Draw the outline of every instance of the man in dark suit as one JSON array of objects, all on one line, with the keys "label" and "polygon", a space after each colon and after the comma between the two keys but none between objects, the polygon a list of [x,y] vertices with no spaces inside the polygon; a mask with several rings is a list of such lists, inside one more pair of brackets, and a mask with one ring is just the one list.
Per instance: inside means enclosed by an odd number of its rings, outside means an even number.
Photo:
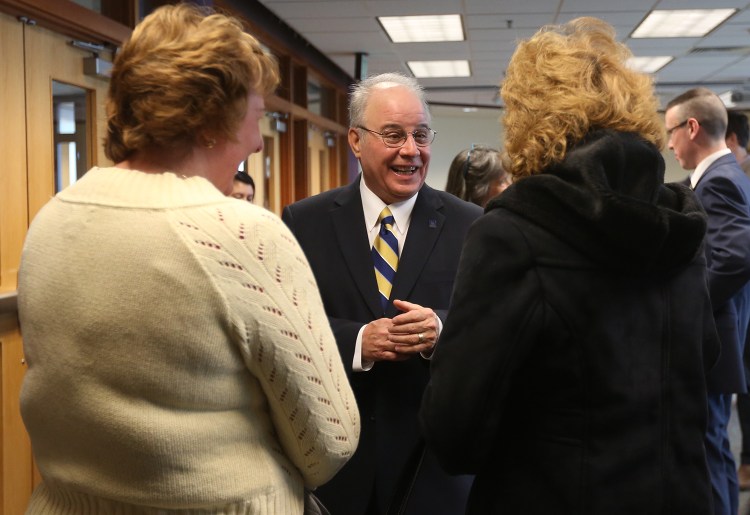
[{"label": "man in dark suit", "polygon": [[[437,342],[448,307],[463,241],[470,224],[481,215],[481,208],[425,185],[434,133],[429,126],[430,117],[422,89],[414,79],[398,74],[383,74],[366,79],[354,87],[349,106],[350,116],[349,143],[362,168],[362,175],[351,184],[286,206],[282,216],[300,243],[312,267],[360,409],[363,427],[357,452],[332,481],[315,491],[333,515],[354,515],[396,513],[396,504],[406,504],[403,513],[418,515],[463,514],[472,478],[465,476],[451,477],[442,471],[420,437],[417,416],[429,369],[429,358]],[[375,254],[384,240],[390,248]]]},{"label": "man in dark suit", "polygon": [[722,346],[719,360],[707,377],[709,418],[706,439],[706,449],[714,497],[714,510],[717,515],[735,515],[738,510],[738,492],[737,475],[726,428],[730,418],[732,393],[747,392],[743,354],[750,315],[750,201],[750,180],[743,172],[725,142],[727,119],[726,109],[717,95],[705,88],[694,88],[680,95],[668,103],[665,119],[670,148],[684,169],[691,170],[690,183],[708,216],[708,224],[705,249],[708,269],[709,290],[717,328]]},{"label": "man in dark suit", "polygon": [[[743,112],[729,110],[728,115],[728,123],[725,136],[725,142],[746,175],[750,176],[750,156],[747,151],[748,140],[750,136],[750,129],[747,116]],[[740,464],[737,471],[739,488],[741,491],[750,489],[750,393],[739,393],[736,399],[736,407],[742,438],[741,443]]]}]

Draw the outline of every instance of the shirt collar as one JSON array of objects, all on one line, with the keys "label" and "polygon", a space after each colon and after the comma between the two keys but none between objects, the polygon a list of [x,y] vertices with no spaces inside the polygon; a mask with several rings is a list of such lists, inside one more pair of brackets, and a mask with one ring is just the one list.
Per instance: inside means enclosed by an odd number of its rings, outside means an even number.
[{"label": "shirt collar", "polygon": [[[377,225],[379,216],[381,212],[386,205],[377,195],[368,188],[365,181],[363,174],[360,181],[360,190],[365,220],[367,230],[369,231]],[[403,234],[407,232],[412,212],[419,192],[405,201],[395,203],[388,205],[395,221],[396,230]]]},{"label": "shirt collar", "polygon": [[702,176],[710,165],[714,163],[716,160],[724,155],[731,153],[730,148],[725,148],[709,155],[700,162],[694,171],[690,178],[691,183],[691,187],[694,189]]}]

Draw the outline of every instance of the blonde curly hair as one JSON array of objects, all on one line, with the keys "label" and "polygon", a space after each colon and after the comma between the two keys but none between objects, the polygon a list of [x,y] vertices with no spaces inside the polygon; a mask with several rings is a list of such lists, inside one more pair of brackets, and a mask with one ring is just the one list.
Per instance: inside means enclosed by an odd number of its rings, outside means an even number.
[{"label": "blonde curly hair", "polygon": [[247,110],[247,100],[250,92],[265,96],[273,92],[279,82],[278,66],[274,57],[264,51],[256,39],[244,31],[241,23],[236,19],[193,4],[165,5],[155,10],[137,26],[114,60],[107,101],[108,131],[104,144],[106,156],[115,162],[126,160],[134,151],[149,147],[169,148],[188,152],[207,132],[216,137],[234,140],[237,129]]},{"label": "blonde curly hair", "polygon": [[660,149],[664,147],[665,137],[651,78],[628,68],[625,61],[633,55],[626,46],[616,41],[614,29],[607,22],[591,17],[583,17],[558,26],[545,26],[529,39],[520,43],[511,60],[500,91],[506,107],[503,119],[505,130],[505,166],[512,175],[519,177],[537,174],[550,165],[561,161],[570,147],[578,143],[592,130],[603,129],[636,133]]}]

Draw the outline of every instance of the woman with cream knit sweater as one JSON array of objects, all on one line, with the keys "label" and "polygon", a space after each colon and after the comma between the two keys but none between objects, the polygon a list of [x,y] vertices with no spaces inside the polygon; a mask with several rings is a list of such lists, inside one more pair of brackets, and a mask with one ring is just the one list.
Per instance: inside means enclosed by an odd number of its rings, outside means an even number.
[{"label": "woman with cream knit sweater", "polygon": [[264,116],[264,99],[278,84],[277,64],[235,20],[187,4],[158,8],[138,26],[115,60],[108,100],[107,154],[117,165],[94,169],[50,201],[34,219],[25,244],[19,278],[19,311],[28,368],[21,395],[21,409],[43,481],[33,493],[27,513],[64,514],[150,514],[163,513],[302,514],[304,492],[329,480],[354,452],[359,438],[359,415],[309,265],[295,240],[276,216],[256,206],[227,197],[238,163],[263,147],[257,121]]}]

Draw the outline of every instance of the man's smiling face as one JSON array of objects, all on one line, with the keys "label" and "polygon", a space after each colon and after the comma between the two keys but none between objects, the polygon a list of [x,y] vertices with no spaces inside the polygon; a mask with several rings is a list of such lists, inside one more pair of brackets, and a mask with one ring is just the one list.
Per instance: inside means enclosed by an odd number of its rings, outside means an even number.
[{"label": "man's smiling face", "polygon": [[[426,178],[430,157],[430,146],[418,147],[410,133],[400,148],[387,147],[380,136],[361,129],[351,128],[349,132],[349,141],[355,156],[359,159],[366,185],[386,204],[390,204],[407,200],[418,192]],[[363,126],[370,130],[382,133],[395,130],[408,132],[429,127],[429,118],[420,99],[406,87],[398,85],[377,88],[371,93],[365,110]]]}]

